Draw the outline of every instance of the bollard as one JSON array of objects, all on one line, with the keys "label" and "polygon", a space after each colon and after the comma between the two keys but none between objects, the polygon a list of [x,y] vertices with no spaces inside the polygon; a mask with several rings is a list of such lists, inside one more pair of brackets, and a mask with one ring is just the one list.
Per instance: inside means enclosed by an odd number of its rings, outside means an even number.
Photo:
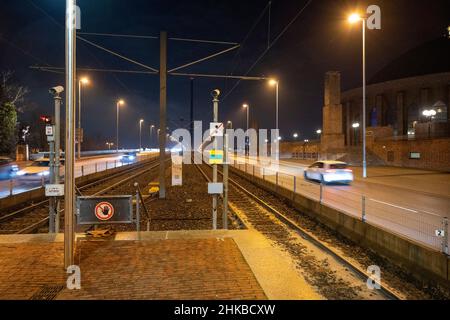
[{"label": "bollard", "polygon": [[84,166],[85,165],[81,166],[81,176],[84,176]]},{"label": "bollard", "polygon": [[366,198],[363,194],[362,199],[362,222],[366,222]]},{"label": "bollard", "polygon": [[9,188],[9,192],[10,196],[13,196],[14,182],[14,180],[12,179],[10,179]]},{"label": "bollard", "polygon": [[449,254],[449,238],[448,233],[449,229],[448,224],[448,218],[446,217],[444,217],[442,223],[443,223],[443,227],[444,235],[442,245],[442,252],[448,256]]}]

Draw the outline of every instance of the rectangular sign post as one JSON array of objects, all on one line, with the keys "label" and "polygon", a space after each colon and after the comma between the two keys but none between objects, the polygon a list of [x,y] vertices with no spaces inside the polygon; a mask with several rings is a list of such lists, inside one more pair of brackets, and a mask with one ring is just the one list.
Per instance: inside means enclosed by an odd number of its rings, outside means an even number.
[{"label": "rectangular sign post", "polygon": [[223,164],[223,150],[219,150],[213,149],[214,150],[210,150],[210,154],[209,161],[210,164]]},{"label": "rectangular sign post", "polygon": [[132,195],[120,195],[118,196],[107,196],[103,197],[91,196],[93,197],[86,196],[77,198],[77,221],[78,225],[107,224],[124,224],[133,223],[132,202]]}]

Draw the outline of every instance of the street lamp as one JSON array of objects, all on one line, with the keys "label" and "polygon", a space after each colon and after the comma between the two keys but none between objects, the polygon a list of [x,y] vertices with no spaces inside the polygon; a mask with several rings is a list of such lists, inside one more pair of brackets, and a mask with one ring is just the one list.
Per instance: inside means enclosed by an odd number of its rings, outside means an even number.
[{"label": "street lamp", "polygon": [[294,133],[293,136],[294,139],[297,139],[299,135],[297,134],[299,133]]},{"label": "street lamp", "polygon": [[249,128],[249,112],[250,106],[247,104],[243,104],[243,108],[246,109],[247,113],[247,123],[246,121],[247,125],[247,131]]},{"label": "street lamp", "polygon": [[117,111],[116,124],[116,150],[118,154],[119,148],[119,107],[124,105],[125,104],[124,100],[121,99],[117,101],[116,106]]},{"label": "street lamp", "polygon": [[429,110],[424,110],[422,113],[422,115],[426,117],[428,120],[428,138],[432,137],[431,136],[431,124],[432,120],[437,113],[435,110],[431,109]]},{"label": "street lamp", "polygon": [[108,150],[112,149],[111,148],[112,145],[113,147],[114,143],[110,142],[106,142],[107,147],[108,145]]},{"label": "street lamp", "polygon": [[78,84],[78,147],[77,145],[78,152],[77,156],[79,161],[81,158],[81,132],[81,89],[82,85],[88,85],[90,81],[87,77],[83,77],[79,79]]},{"label": "street lamp", "polygon": [[275,79],[270,79],[268,83],[269,83],[270,86],[274,86],[276,91],[276,128],[278,131],[279,127],[279,81]]},{"label": "street lamp", "polygon": [[355,145],[357,145],[357,130],[359,129],[360,125],[358,122],[357,123],[353,123],[352,126],[354,130],[354,135]]},{"label": "street lamp", "polygon": [[153,135],[153,130],[155,127],[155,125],[150,125],[150,147],[151,149],[152,142],[153,140],[152,141]]},{"label": "street lamp", "polygon": [[141,152],[142,148],[142,125],[144,121],[143,119],[140,119],[139,124],[139,149]]},{"label": "street lamp", "polygon": [[366,49],[365,40],[366,36],[365,35],[366,17],[363,17],[356,13],[352,13],[348,19],[349,23],[353,24],[361,22],[362,26],[362,44],[363,48],[362,53],[362,57],[363,89],[363,98],[362,96],[363,101],[362,122],[362,136],[363,144],[362,148],[363,158],[363,178],[367,177],[366,149],[366,53],[365,55]]},{"label": "street lamp", "polygon": [[247,125],[246,123],[247,130],[246,135],[246,144],[245,149],[246,154],[248,154],[249,148],[249,137],[248,133],[249,125],[249,112],[250,106],[247,104],[243,104],[243,108],[246,109],[246,113],[247,117],[246,121]]}]

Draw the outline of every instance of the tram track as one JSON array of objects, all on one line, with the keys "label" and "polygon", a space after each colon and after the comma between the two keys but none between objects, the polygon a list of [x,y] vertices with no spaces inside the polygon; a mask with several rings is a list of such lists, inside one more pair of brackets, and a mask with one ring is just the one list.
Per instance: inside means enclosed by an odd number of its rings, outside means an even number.
[{"label": "tram track", "polygon": [[[0,219],[0,234],[25,234],[38,232],[40,229],[48,227],[49,217],[49,199],[37,203],[33,203],[27,206],[1,216]],[[159,167],[158,159],[145,161],[124,170],[94,181],[79,187],[78,190],[82,195],[90,195],[90,196],[107,194],[117,189],[128,182],[142,175]],[[59,211],[62,222],[64,209]]]},{"label": "tram track", "polygon": [[[369,290],[366,286],[368,275],[362,267],[318,238],[310,231],[303,227],[289,215],[285,214],[285,205],[282,200],[271,198],[262,200],[261,193],[255,191],[258,187],[230,172],[229,183],[229,206],[248,227],[256,230],[291,254],[294,260],[298,261],[298,266],[302,269],[307,269],[304,273],[326,298],[333,299],[357,299],[364,298],[396,300],[403,299],[402,296],[383,282],[381,282],[379,290]],[[196,165],[200,172],[210,181],[211,172],[209,164]],[[312,261],[319,255],[321,261]],[[314,251],[314,256],[310,254]],[[307,273],[317,273],[312,275]]]}]

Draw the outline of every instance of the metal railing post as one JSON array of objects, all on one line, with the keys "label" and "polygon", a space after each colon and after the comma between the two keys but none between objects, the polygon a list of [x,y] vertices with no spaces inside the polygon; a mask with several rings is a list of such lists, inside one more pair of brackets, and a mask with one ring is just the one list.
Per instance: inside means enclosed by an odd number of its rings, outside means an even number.
[{"label": "metal railing post", "polygon": [[99,172],[98,171],[97,163],[95,163],[95,173]]},{"label": "metal railing post", "polygon": [[141,240],[140,229],[140,199],[139,190],[137,186],[136,187],[137,183],[135,183],[136,189],[136,229],[138,236],[138,240]]},{"label": "metal railing post", "polygon": [[85,165],[81,166],[81,176],[84,176],[84,166]]},{"label": "metal railing post", "polygon": [[322,204],[323,194],[323,183],[320,183],[320,192],[319,199],[319,203]]},{"label": "metal railing post", "polygon": [[262,171],[263,180],[265,180],[265,169],[263,166]]},{"label": "metal railing post", "polygon": [[366,198],[363,194],[362,197],[362,222],[366,222]]},{"label": "metal railing post", "polygon": [[10,196],[13,196],[14,182],[14,180],[12,179],[10,179],[9,188],[9,192]]},{"label": "metal railing post", "polygon": [[253,176],[255,176],[255,165],[253,165]]},{"label": "metal railing post", "polygon": [[297,182],[296,176],[293,176],[294,179],[293,184],[293,191],[295,195],[296,192],[296,180]]},{"label": "metal railing post", "polygon": [[449,218],[445,217],[442,219],[444,235],[442,245],[442,252],[447,255],[449,255],[449,234],[448,236],[449,226],[448,219]]},{"label": "metal railing post", "polygon": [[114,160],[114,168],[118,167],[117,166],[117,160]]},{"label": "metal railing post", "polygon": [[44,187],[45,185],[45,177],[43,176],[41,176],[41,187]]},{"label": "metal railing post", "polygon": [[279,173],[277,170],[276,175],[276,185],[278,188],[279,182]]},{"label": "metal railing post", "polygon": [[109,170],[108,169],[108,161],[106,161],[105,166],[105,171]]}]

